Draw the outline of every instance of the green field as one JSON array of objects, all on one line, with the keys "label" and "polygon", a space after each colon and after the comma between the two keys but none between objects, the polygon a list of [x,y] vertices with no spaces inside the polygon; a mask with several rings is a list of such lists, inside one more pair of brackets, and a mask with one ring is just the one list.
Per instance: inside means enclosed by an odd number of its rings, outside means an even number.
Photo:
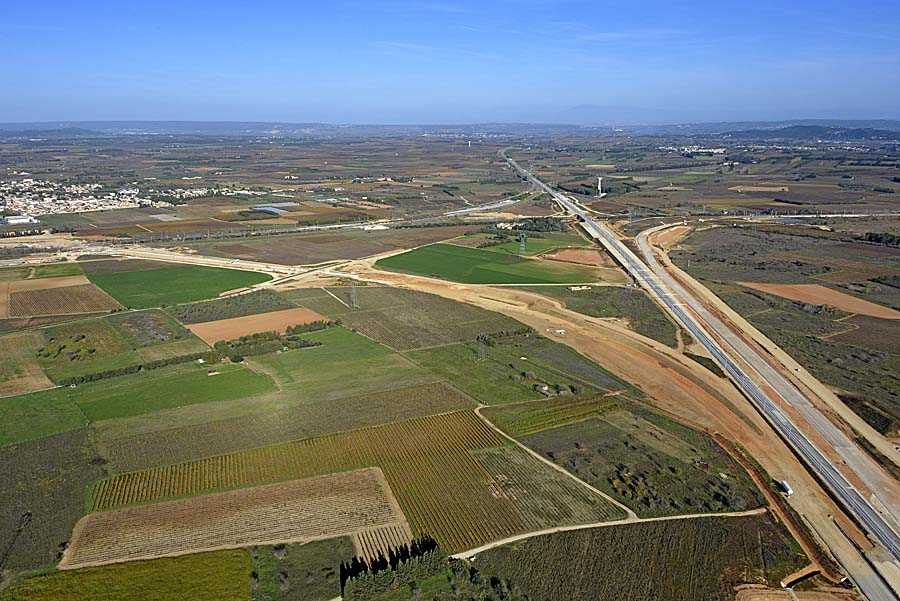
[{"label": "green field", "polygon": [[55,389],[8,397],[0,399],[0,446],[44,437],[80,428],[88,425],[89,421],[76,405],[68,398],[67,389],[57,388]]},{"label": "green field", "polygon": [[116,369],[140,363],[139,357],[122,334],[105,319],[91,319],[50,327],[43,330],[46,343],[38,352],[37,361],[49,378],[55,382],[70,377]]},{"label": "green field", "polygon": [[593,282],[601,278],[590,268],[552,263],[536,259],[525,259],[503,252],[438,243],[379,260],[375,265],[380,268],[474,284],[502,284],[573,283]]},{"label": "green field", "polygon": [[[191,363],[172,366],[81,384],[74,388],[63,387],[0,399],[0,444],[28,440],[81,427],[90,422],[139,415],[186,405],[243,398],[274,390],[274,384],[267,376],[258,374],[241,365],[231,364],[204,366]],[[217,371],[218,375],[207,375],[211,371]]]},{"label": "green field", "polygon": [[[590,246],[589,242],[574,234],[555,232],[542,232],[540,237],[526,237],[526,255],[531,256],[545,253],[554,249],[575,246]],[[483,250],[502,253],[508,255],[517,256],[521,248],[520,242],[517,238],[518,232],[510,232],[515,239],[502,244],[484,247]]]},{"label": "green field", "polygon": [[384,346],[343,328],[332,328],[303,335],[305,339],[321,342],[321,346],[250,358],[248,362],[263,372],[270,374],[282,388],[294,398],[313,400],[320,398],[337,398],[395,388],[400,384],[407,386],[437,381],[435,376]]},{"label": "green field", "polygon": [[454,344],[445,346],[411,352],[407,354],[412,360],[451,382],[460,390],[486,404],[508,403],[533,399],[540,395],[533,391],[529,382],[518,383],[509,378],[516,373],[493,360],[478,361],[477,349],[464,344]]},{"label": "green field", "polygon": [[531,292],[555,298],[563,302],[568,309],[593,317],[610,318],[620,318],[627,321],[630,328],[638,333],[673,347],[677,346],[676,327],[656,304],[640,289],[615,286],[594,286],[587,290],[571,290],[565,286],[536,286],[521,288]]},{"label": "green field", "polygon": [[[599,416],[557,427],[551,427],[522,436],[521,442],[631,508],[641,517],[733,511],[740,511],[760,506],[764,501],[747,474],[715,441],[705,434],[642,408],[632,406],[627,409],[603,413]],[[515,416],[502,416],[503,409],[491,414],[515,425]]]},{"label": "green field", "polygon": [[63,571],[44,576],[29,578],[14,589],[0,596],[1,601],[246,601],[250,593],[251,563],[249,554],[243,549],[109,565],[72,571]]},{"label": "green field", "polygon": [[582,396],[568,395],[539,401],[513,404],[485,409],[484,415],[510,436],[519,437],[545,430],[575,423],[621,409],[621,405],[615,399],[598,395]]},{"label": "green field", "polygon": [[218,296],[222,292],[250,286],[270,280],[268,275],[254,272],[190,265],[174,267],[109,273],[94,273],[89,276],[90,280],[127,308],[146,308],[169,304],[184,303],[202,300]]},{"label": "green field", "polygon": [[33,268],[33,279],[68,276],[81,275],[85,274],[82,268],[78,263],[59,263],[57,264],[38,265]]},{"label": "green field", "polygon": [[492,576],[532,599],[644,601],[650,600],[685,601],[734,599],[736,585],[749,582],[762,583],[777,588],[781,579],[809,563],[786,530],[766,515],[738,518],[707,518],[622,525],[547,535],[495,548],[480,554],[474,564],[484,575],[484,581]]},{"label": "green field", "polygon": [[485,357],[479,360],[479,345],[475,341],[413,351],[406,354],[410,359],[444,378],[461,390],[485,404],[491,405],[536,399],[543,395],[570,394],[627,389],[627,385],[568,347],[535,334],[518,334],[510,336],[496,336],[484,347]]},{"label": "green field", "polygon": [[258,583],[252,592],[251,601],[326,601],[341,596],[340,567],[342,562],[349,563],[356,554],[350,537],[340,537],[303,544],[290,544],[271,547],[257,547],[252,550],[254,571],[258,576]]}]

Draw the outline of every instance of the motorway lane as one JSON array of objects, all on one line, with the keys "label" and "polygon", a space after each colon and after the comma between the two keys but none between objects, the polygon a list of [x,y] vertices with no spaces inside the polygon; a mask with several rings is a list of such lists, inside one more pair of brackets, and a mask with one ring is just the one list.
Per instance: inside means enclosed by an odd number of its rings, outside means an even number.
[{"label": "motorway lane", "polygon": [[586,230],[612,252],[635,279],[662,301],[667,308],[686,328],[716,359],[727,373],[759,408],[768,419],[797,450],[837,497],[850,511],[885,547],[895,559],[900,559],[900,537],[889,524],[806,437],[762,390],[707,332],[690,313],[686,311],[680,297],[666,289],[655,274],[629,249],[605,227],[595,222],[585,210],[532,175],[511,159],[502,155],[522,175],[542,188],[569,212],[580,217]]}]

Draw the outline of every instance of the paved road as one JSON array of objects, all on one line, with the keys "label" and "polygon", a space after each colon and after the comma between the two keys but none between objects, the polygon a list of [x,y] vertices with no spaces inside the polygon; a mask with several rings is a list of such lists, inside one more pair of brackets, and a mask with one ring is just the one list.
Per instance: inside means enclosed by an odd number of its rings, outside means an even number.
[{"label": "paved road", "polygon": [[[768,420],[797,451],[846,508],[889,552],[896,559],[900,559],[900,537],[889,522],[895,522],[895,516],[881,514],[870,503],[791,421],[779,407],[726,351],[709,331],[721,332],[711,326],[720,326],[725,330],[719,335],[730,346],[736,343],[734,333],[721,323],[703,323],[686,309],[685,299],[694,300],[682,288],[665,283],[605,226],[593,220],[587,210],[542,182],[512,160],[502,155],[520,174],[545,190],[567,211],[580,219],[586,231],[605,246],[627,270],[632,277],[658,299],[713,356],[737,385],[756,405]],[[737,355],[755,366],[764,362],[749,346]],[[780,381],[766,381],[769,386],[777,386],[778,390],[794,388],[788,396],[804,396],[782,377]],[[833,433],[828,432],[824,439],[829,439]]]}]

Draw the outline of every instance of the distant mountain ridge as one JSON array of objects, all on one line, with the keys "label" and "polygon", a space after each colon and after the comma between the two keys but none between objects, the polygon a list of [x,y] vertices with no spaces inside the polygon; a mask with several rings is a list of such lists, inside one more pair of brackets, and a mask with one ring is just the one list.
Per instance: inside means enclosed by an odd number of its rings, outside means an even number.
[{"label": "distant mountain ridge", "polygon": [[[690,123],[676,123],[661,125],[596,122],[592,124],[556,123],[502,123],[494,122],[459,125],[443,124],[405,125],[302,123],[236,121],[66,121],[23,123],[0,123],[0,137],[65,138],[141,135],[148,136],[243,136],[314,138],[378,137],[441,135],[477,136],[486,135],[537,136],[608,136],[623,135],[700,136],[725,137],[736,140],[755,139],[815,140],[824,139],[839,141],[854,140],[893,140],[900,137],[900,120],[843,120],[802,119],[787,121],[753,121]],[[584,121],[588,123],[588,111],[584,111]]]},{"label": "distant mountain ridge", "polygon": [[758,139],[785,140],[862,141],[900,141],[900,131],[867,127],[840,127],[820,125],[790,125],[784,127],[769,129],[749,129],[726,132],[722,134],[724,138],[749,140]]}]

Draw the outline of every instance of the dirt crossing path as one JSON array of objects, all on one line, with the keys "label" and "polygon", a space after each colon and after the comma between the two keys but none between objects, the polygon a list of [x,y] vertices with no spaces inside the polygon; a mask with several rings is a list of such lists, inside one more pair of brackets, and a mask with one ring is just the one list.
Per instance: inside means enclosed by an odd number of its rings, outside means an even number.
[{"label": "dirt crossing path", "polygon": [[667,516],[648,518],[631,517],[616,521],[602,522],[572,526],[563,526],[521,534],[494,541],[473,549],[454,554],[452,557],[462,559],[469,559],[487,550],[515,542],[549,534],[572,531],[601,528],[636,523],[683,520],[716,517],[737,518],[763,514],[767,512],[768,508],[763,507],[739,512],[708,513],[702,514],[688,514],[676,516]]}]

